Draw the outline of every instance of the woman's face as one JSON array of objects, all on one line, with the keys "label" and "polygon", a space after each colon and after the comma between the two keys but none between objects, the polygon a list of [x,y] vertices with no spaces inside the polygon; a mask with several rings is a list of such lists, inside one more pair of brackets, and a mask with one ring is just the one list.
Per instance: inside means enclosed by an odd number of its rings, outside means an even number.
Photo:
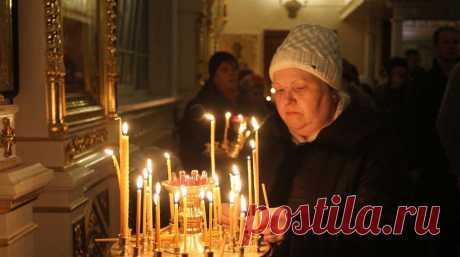
[{"label": "woman's face", "polygon": [[228,62],[222,62],[217,69],[215,74],[214,75],[213,81],[217,88],[226,95],[229,94],[235,94],[237,93],[238,85],[238,71],[237,67],[233,64]]},{"label": "woman's face", "polygon": [[272,87],[276,90],[274,94],[274,98],[277,110],[279,114],[291,132],[299,136],[309,138],[317,133],[331,121],[336,110],[338,98],[330,87],[320,79],[308,72],[294,68],[290,68],[277,71],[273,75]]}]

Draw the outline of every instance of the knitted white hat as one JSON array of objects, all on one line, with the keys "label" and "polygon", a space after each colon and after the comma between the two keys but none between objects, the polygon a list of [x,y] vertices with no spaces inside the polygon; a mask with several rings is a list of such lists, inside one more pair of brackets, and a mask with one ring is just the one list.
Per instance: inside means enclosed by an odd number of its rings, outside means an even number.
[{"label": "knitted white hat", "polygon": [[341,83],[342,73],[342,63],[337,36],[335,32],[320,26],[303,24],[298,26],[291,30],[287,37],[278,48],[272,60],[269,70],[270,79],[273,80],[273,74],[277,71],[288,68],[297,68],[313,74],[325,82],[330,86],[340,91],[344,90]]}]

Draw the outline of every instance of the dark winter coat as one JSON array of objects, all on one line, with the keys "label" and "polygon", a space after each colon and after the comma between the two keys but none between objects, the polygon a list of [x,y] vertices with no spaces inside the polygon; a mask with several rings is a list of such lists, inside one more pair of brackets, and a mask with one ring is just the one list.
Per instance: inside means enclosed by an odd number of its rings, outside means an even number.
[{"label": "dark winter coat", "polygon": [[[360,108],[358,104],[351,104],[331,125],[323,129],[314,142],[297,145],[293,144],[287,128],[276,114],[264,124],[261,130],[262,137],[261,162],[261,180],[268,184],[269,196],[272,206],[288,205],[294,210],[301,204],[315,205],[317,198],[327,197],[329,206],[332,194],[341,194],[343,204],[347,195],[357,195],[357,205],[355,209],[368,204],[385,206],[381,224],[393,224],[394,207],[399,204],[408,204],[409,195],[411,191],[409,179],[405,170],[405,162],[401,160],[401,154],[399,142],[392,132],[379,122],[374,112]],[[308,256],[319,257],[398,256],[393,253],[403,250],[400,245],[402,237],[397,240],[373,236],[315,235],[310,233],[303,236],[293,236],[288,234],[281,246],[275,248],[275,256],[304,257]]]}]

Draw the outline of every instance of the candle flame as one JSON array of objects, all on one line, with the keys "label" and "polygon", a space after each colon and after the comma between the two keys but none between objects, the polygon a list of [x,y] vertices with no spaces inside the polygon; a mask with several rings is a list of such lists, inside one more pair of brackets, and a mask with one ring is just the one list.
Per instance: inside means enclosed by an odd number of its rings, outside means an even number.
[{"label": "candle flame", "polygon": [[161,190],[161,186],[159,182],[157,182],[155,188],[155,190],[156,194],[160,194]]},{"label": "candle flame", "polygon": [[183,185],[180,186],[180,190],[181,192],[183,197],[185,197],[187,194],[187,188]]},{"label": "candle flame", "polygon": [[122,127],[122,134],[126,136],[128,133],[129,127],[127,122],[123,122]]},{"label": "candle flame", "polygon": [[214,181],[217,187],[218,185],[219,187],[219,179],[216,173],[213,177]]},{"label": "candle flame", "polygon": [[153,198],[155,205],[158,205],[159,201],[159,194],[157,193],[154,194],[154,200]]},{"label": "candle flame", "polygon": [[105,154],[109,156],[112,156],[114,153],[113,149],[108,148],[104,150]]},{"label": "candle flame", "polygon": [[251,158],[248,154],[247,159],[247,160],[251,160]]},{"label": "candle flame", "polygon": [[143,187],[143,180],[142,176],[138,176],[137,181],[137,188],[140,189]]},{"label": "candle flame", "polygon": [[241,124],[239,128],[239,132],[240,134],[244,132],[247,128],[247,124],[245,122],[241,123]]},{"label": "candle flame", "polygon": [[152,159],[148,158],[147,161],[146,165],[147,167],[148,172],[151,173],[153,172],[153,164]]},{"label": "candle flame", "polygon": [[212,202],[213,200],[213,196],[211,191],[207,191],[207,197],[209,202]]},{"label": "candle flame", "polygon": [[241,180],[239,176],[238,175],[235,179],[235,190],[237,193],[241,192],[242,185]]},{"label": "candle flame", "polygon": [[250,145],[251,149],[255,149],[255,140],[251,139],[249,143],[250,143]]},{"label": "candle flame", "polygon": [[231,112],[226,112],[225,114],[225,118],[228,119],[230,119],[231,115],[232,116]]},{"label": "candle flame", "polygon": [[229,201],[230,203],[234,203],[235,199],[235,196],[233,192],[231,191],[230,190],[229,197]]},{"label": "candle flame", "polygon": [[205,191],[202,187],[200,190],[200,199],[203,200],[204,200],[205,196]]},{"label": "candle flame", "polygon": [[243,196],[245,195],[241,196],[240,202],[241,206],[240,204],[241,212],[243,213],[247,211],[247,205],[246,198]]},{"label": "candle flame", "polygon": [[232,174],[235,175],[239,175],[240,173],[238,168],[236,164],[233,164],[232,167]]},{"label": "candle flame", "polygon": [[270,91],[271,94],[275,94],[276,93],[276,89],[275,88],[271,88]]},{"label": "candle flame", "polygon": [[242,114],[238,114],[238,116],[237,116],[239,121],[242,122],[244,120],[244,116]]},{"label": "candle flame", "polygon": [[251,135],[251,131],[249,130],[247,130],[245,136],[248,137]]},{"label": "candle flame", "polygon": [[145,169],[144,167],[143,172],[144,179],[147,179],[149,175],[149,174],[146,168]]},{"label": "candle flame", "polygon": [[174,194],[174,199],[175,203],[178,203],[180,198],[180,194],[179,191],[176,191]]},{"label": "candle flame", "polygon": [[170,158],[170,154],[167,152],[165,152],[164,155],[165,158],[169,160]]},{"label": "candle flame", "polygon": [[259,125],[256,118],[253,116],[251,119],[251,124],[254,130],[258,130],[259,129]]},{"label": "candle flame", "polygon": [[215,119],[214,115],[210,113],[207,113],[203,116],[210,121],[214,121]]},{"label": "candle flame", "polygon": [[271,102],[272,100],[271,96],[266,96],[266,98],[265,98],[267,102]]}]

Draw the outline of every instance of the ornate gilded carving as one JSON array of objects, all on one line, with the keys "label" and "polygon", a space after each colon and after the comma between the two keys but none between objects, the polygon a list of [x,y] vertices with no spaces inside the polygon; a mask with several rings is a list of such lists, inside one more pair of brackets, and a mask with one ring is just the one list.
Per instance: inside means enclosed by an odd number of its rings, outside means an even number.
[{"label": "ornate gilded carving", "polygon": [[62,14],[59,0],[45,0],[45,8],[47,51],[47,68],[48,92],[50,103],[49,107],[50,127],[50,131],[54,133],[61,133],[67,130],[67,126],[64,122],[65,110],[65,84],[64,80],[65,76],[63,41],[62,18]]},{"label": "ornate gilded carving", "polygon": [[15,130],[11,125],[10,119],[6,117],[5,116],[2,120],[3,127],[1,131],[1,145],[4,149],[4,157],[8,157],[12,155],[12,148],[15,143]]},{"label": "ornate gilded carving", "polygon": [[67,162],[72,161],[76,156],[81,154],[103,143],[107,140],[108,136],[108,132],[106,128],[92,131],[83,135],[76,135],[72,137],[70,141],[66,146],[65,150],[67,159]]},{"label": "ornate gilded carving", "polygon": [[74,223],[72,227],[73,243],[73,257],[86,257],[86,235],[85,222],[85,218],[83,217]]},{"label": "ornate gilded carving", "polygon": [[116,21],[117,17],[116,0],[105,0],[106,8],[106,32],[105,40],[106,38],[105,47],[105,63],[107,86],[106,90],[107,94],[106,96],[107,102],[106,110],[109,117],[113,118],[117,118],[116,107],[116,102],[115,87],[118,80],[117,65],[117,52],[116,48],[117,38],[117,30]]},{"label": "ornate gilded carving", "polygon": [[109,235],[107,231],[109,230],[110,218],[108,211],[109,209],[109,194],[108,190],[104,190],[95,197],[91,206],[91,210],[89,212],[87,220],[88,225],[87,228],[87,240],[88,244],[87,251],[87,256],[100,257],[109,256],[108,252],[109,250],[110,244],[97,244],[96,241],[97,238],[107,238]]},{"label": "ornate gilded carving", "polygon": [[[69,125],[65,123],[64,119],[66,115],[65,69],[64,60],[64,35],[62,5],[61,0],[44,0],[45,8],[47,51],[47,73],[49,108],[50,131],[55,134],[61,134],[67,131]],[[117,0],[106,0],[101,2],[103,7],[101,13],[103,20],[98,30],[99,35],[102,39],[102,45],[99,49],[103,52],[103,68],[100,68],[100,73],[103,78],[99,86],[99,97],[105,115],[111,118],[117,118],[115,86],[118,79],[116,46],[117,38],[117,28],[116,24],[117,12]],[[80,124],[85,122],[74,123]]]}]

